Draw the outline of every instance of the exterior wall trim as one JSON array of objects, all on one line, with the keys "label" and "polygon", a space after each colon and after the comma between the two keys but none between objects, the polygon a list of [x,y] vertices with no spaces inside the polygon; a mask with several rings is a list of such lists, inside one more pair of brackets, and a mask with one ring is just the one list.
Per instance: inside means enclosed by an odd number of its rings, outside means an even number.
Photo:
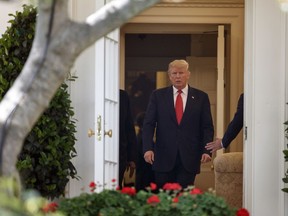
[{"label": "exterior wall trim", "polygon": [[244,0],[219,0],[215,1],[207,0],[180,0],[176,1],[170,0],[161,0],[163,1],[159,3],[155,6],[158,7],[182,7],[201,8],[244,8]]}]

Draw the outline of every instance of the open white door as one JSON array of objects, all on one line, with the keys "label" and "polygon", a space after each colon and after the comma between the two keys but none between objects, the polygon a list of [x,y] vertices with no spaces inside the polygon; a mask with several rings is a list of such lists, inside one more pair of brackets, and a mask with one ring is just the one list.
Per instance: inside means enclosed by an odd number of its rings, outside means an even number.
[{"label": "open white door", "polygon": [[[116,183],[112,183],[112,179],[118,180],[118,147],[119,107],[118,103],[119,99],[119,48],[118,44],[119,38],[119,32],[118,29],[98,40],[95,44],[79,56],[71,73],[78,77],[75,82],[71,83],[71,94],[72,106],[74,107],[77,126],[77,133],[76,135],[77,141],[76,145],[77,157],[72,161],[78,172],[79,180],[74,179],[69,182],[67,197],[73,197],[85,192],[90,192],[89,184],[93,180],[97,185],[97,191],[103,190],[103,188],[111,188],[116,187]],[[87,0],[79,1],[72,1],[72,2],[72,15],[77,20],[83,20],[94,11],[105,4],[103,0],[97,1],[97,8],[96,1]]]},{"label": "open white door", "polygon": [[116,184],[111,181],[115,178],[118,183],[118,172],[119,126],[119,53],[119,30],[117,29],[97,42],[96,45],[96,55],[95,62],[96,74],[97,74],[95,82],[96,87],[95,98],[96,129],[95,140],[95,146],[94,153],[95,157],[94,162],[94,179],[96,183],[102,185],[102,188],[98,187],[98,191],[104,188],[115,188]]},{"label": "open white door", "polygon": [[[224,133],[224,82],[224,66],[225,62],[224,51],[225,45],[224,30],[224,26],[219,24],[218,29],[217,50],[217,100],[216,111],[217,109],[216,115],[217,121],[215,133],[217,138],[219,138],[223,137]],[[217,155],[223,153],[223,149],[217,151]]]}]

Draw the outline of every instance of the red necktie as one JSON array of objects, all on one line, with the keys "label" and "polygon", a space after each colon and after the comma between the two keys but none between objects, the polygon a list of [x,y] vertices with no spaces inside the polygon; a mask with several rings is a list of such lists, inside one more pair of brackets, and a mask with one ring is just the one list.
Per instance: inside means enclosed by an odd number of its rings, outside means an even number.
[{"label": "red necktie", "polygon": [[176,100],[175,106],[176,116],[178,124],[180,124],[183,114],[183,103],[181,95],[182,91],[183,90],[179,90],[177,91],[178,93]]}]

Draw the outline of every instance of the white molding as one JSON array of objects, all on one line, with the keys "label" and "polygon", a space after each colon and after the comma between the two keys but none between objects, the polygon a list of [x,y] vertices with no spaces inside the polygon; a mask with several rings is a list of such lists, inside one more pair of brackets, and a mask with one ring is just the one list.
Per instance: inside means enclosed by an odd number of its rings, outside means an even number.
[{"label": "white molding", "polygon": [[179,1],[173,0],[161,0],[163,1],[159,3],[155,6],[158,7],[184,7],[203,8],[212,8],[210,7],[217,8],[237,8],[235,7],[243,8],[244,6],[244,0],[213,0],[215,1],[207,0],[177,0]]}]

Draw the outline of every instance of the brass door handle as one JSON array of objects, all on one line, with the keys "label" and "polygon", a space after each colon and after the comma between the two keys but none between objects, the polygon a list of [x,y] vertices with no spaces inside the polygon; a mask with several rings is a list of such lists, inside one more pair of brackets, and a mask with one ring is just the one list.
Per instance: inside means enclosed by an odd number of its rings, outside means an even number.
[{"label": "brass door handle", "polygon": [[88,137],[91,137],[95,135],[95,133],[92,129],[88,129]]},{"label": "brass door handle", "polygon": [[107,136],[112,137],[112,130],[110,128],[110,130],[105,132],[104,135],[109,135]]}]

